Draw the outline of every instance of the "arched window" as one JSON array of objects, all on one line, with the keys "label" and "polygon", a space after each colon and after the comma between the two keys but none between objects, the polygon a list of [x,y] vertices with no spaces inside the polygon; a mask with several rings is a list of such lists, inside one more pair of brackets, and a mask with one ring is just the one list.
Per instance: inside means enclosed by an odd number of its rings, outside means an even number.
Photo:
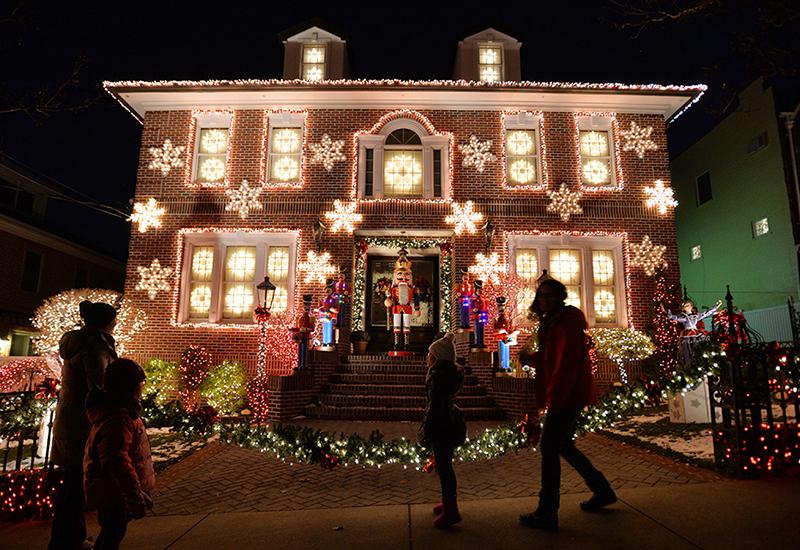
[{"label": "arched window", "polygon": [[447,136],[431,135],[421,123],[410,119],[395,119],[386,123],[379,134],[359,135],[358,196],[364,198],[433,199],[449,197],[449,140]]}]

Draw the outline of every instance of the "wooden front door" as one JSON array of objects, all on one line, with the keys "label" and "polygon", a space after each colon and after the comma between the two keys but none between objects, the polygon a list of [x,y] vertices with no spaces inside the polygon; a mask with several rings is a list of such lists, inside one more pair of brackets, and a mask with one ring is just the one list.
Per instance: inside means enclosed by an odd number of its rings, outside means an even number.
[{"label": "wooden front door", "polygon": [[[439,330],[440,308],[439,285],[439,256],[410,256],[414,283],[420,298],[420,316],[412,316],[410,350],[424,352]],[[393,256],[367,255],[367,270],[365,290],[366,294],[366,329],[371,336],[369,348],[369,352],[380,353],[392,350],[392,339],[391,324],[387,325],[387,310],[384,304],[385,296],[378,289],[380,279],[385,278],[391,281],[394,264],[397,258]],[[390,324],[392,318],[388,317]]]}]

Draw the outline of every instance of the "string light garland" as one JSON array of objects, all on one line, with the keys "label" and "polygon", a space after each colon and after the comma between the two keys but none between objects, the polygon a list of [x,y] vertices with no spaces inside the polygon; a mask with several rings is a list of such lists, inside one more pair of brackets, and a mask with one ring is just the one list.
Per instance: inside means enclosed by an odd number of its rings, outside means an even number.
[{"label": "string light garland", "polygon": [[333,222],[330,231],[336,233],[343,231],[349,233],[353,233],[355,229],[355,225],[362,222],[364,216],[360,213],[356,212],[358,205],[356,201],[345,203],[337,199],[333,202],[334,210],[325,212],[324,215],[327,220]]},{"label": "string light garland", "polygon": [[568,222],[572,215],[582,214],[583,210],[579,203],[583,193],[579,191],[570,191],[567,185],[562,183],[558,191],[550,191],[547,193],[551,201],[547,207],[547,212],[557,213],[563,222]]},{"label": "string light garland", "polygon": [[181,400],[187,411],[193,411],[197,409],[199,402],[197,390],[208,375],[211,365],[211,356],[204,347],[196,345],[191,345],[182,353],[179,365],[179,372],[181,376]]},{"label": "string light garland", "polygon": [[471,135],[467,144],[459,144],[459,149],[463,156],[463,166],[475,168],[479,172],[483,172],[487,164],[494,162],[497,158],[491,151],[492,140],[479,140],[476,135]]},{"label": "string light garland", "polygon": [[148,149],[152,158],[148,165],[148,169],[160,171],[162,176],[167,176],[170,172],[172,168],[179,168],[184,166],[184,146],[173,146],[171,139],[166,139],[161,147],[152,147]]},{"label": "string light garland", "polygon": [[646,151],[657,150],[658,146],[650,137],[653,131],[653,127],[639,127],[635,121],[631,121],[631,127],[627,130],[622,130],[621,133],[625,140],[623,147],[623,151],[635,151],[639,159],[644,158]]},{"label": "string light garland", "polygon": [[484,217],[483,214],[474,210],[474,203],[469,199],[463,206],[454,201],[451,205],[452,209],[452,214],[445,216],[445,223],[450,224],[454,224],[454,231],[457,235],[461,235],[465,231],[471,234],[477,233],[477,228],[476,224],[482,221]]},{"label": "string light garland", "polygon": [[468,272],[486,283],[497,285],[500,284],[500,275],[506,273],[508,270],[504,262],[501,262],[498,252],[492,252],[489,256],[482,253],[475,254],[475,264],[468,267]]},{"label": "string light garland", "polygon": [[661,372],[665,377],[678,372],[679,365],[677,360],[680,343],[680,337],[676,323],[669,318],[668,311],[676,311],[680,295],[679,290],[667,281],[664,269],[659,269],[655,276],[655,286],[652,301],[654,305],[653,324],[653,340],[657,347],[656,356]]},{"label": "string light garland", "polygon": [[645,204],[647,208],[656,208],[659,215],[665,215],[668,208],[678,206],[678,201],[674,199],[672,187],[665,186],[663,180],[657,179],[652,187],[648,185],[643,189],[646,197]]},{"label": "string light garland", "polygon": [[238,413],[244,404],[246,395],[246,375],[242,366],[237,362],[225,360],[220,364],[210,369],[207,376],[200,384],[198,388],[198,393],[201,400],[211,406],[221,414],[231,414]]},{"label": "string light garland", "polygon": [[154,300],[159,291],[169,291],[171,287],[168,280],[173,271],[172,267],[161,267],[159,259],[153,259],[149,267],[143,266],[138,266],[137,271],[140,278],[135,287],[136,291],[146,291],[150,300]]},{"label": "string light garland", "polygon": [[333,169],[335,162],[346,160],[346,156],[342,151],[345,141],[339,140],[333,141],[326,132],[322,137],[320,143],[310,144],[310,148],[312,152],[311,164],[322,164],[326,171],[330,171]]},{"label": "string light garland", "polygon": [[331,255],[329,252],[324,252],[318,255],[315,251],[309,250],[307,253],[307,260],[298,265],[299,270],[305,273],[304,283],[310,283],[316,282],[324,285],[327,278],[331,277],[338,272],[338,269],[330,263]]},{"label": "string light garland", "polygon": [[157,229],[161,227],[162,223],[161,217],[165,214],[166,210],[164,207],[160,207],[156,199],[151,197],[146,203],[138,202],[134,203],[133,208],[133,212],[127,221],[138,224],[138,231],[144,234],[150,227]]},{"label": "string light garland", "polygon": [[655,245],[651,242],[650,237],[646,235],[641,243],[633,243],[630,245],[633,255],[631,262],[631,267],[641,267],[648,276],[653,276],[657,268],[662,267],[667,267],[667,263],[664,259],[664,255],[666,251],[666,245]]},{"label": "string light garland", "polygon": [[29,387],[30,381],[52,374],[42,358],[19,358],[0,365],[0,393],[5,393],[19,391],[25,387]]},{"label": "string light garland", "polygon": [[79,310],[79,303],[86,300],[111,304],[117,308],[117,323],[113,333],[117,351],[120,356],[125,354],[134,337],[146,328],[147,317],[144,311],[131,305],[130,301],[124,298],[117,291],[97,289],[72,289],[57,294],[46,299],[34,312],[32,324],[40,333],[32,339],[39,354],[57,354],[60,339],[65,332],[80,329],[83,325]]},{"label": "string light garland", "polygon": [[31,519],[45,519],[52,516],[55,498],[64,480],[63,470],[41,469],[33,469],[31,470],[21,470],[0,474],[0,522],[9,521],[19,521]]},{"label": "string light garland", "polygon": [[226,212],[236,211],[242,220],[246,219],[251,211],[263,210],[263,206],[259,200],[262,190],[260,187],[250,187],[248,180],[244,179],[238,189],[226,189],[225,194],[230,199],[225,208]]}]

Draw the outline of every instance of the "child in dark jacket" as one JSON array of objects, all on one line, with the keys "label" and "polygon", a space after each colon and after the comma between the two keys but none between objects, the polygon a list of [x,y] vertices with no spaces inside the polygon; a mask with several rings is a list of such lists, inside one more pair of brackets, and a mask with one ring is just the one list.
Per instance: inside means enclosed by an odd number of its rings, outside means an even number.
[{"label": "child in dark jacket", "polygon": [[141,396],[145,375],[141,367],[130,359],[118,359],[107,366],[104,378],[104,392],[92,395],[87,405],[87,414],[92,425],[84,455],[84,485],[88,509],[98,509],[98,520],[101,530],[95,545],[96,550],[117,549],[125,535],[129,520],[143,517],[147,508],[152,506],[150,495],[156,484],[148,436],[141,418]]},{"label": "child in dark jacket", "polygon": [[466,424],[461,411],[454,403],[455,397],[462,387],[464,380],[464,373],[455,363],[456,357],[453,334],[449,334],[431,344],[427,359],[429,367],[426,378],[426,388],[427,404],[422,426],[421,442],[425,447],[432,448],[437,472],[440,478],[442,497],[442,502],[434,508],[434,525],[439,528],[449,527],[461,521],[457,503],[457,484],[452,462],[455,448],[463,444],[466,438]]}]

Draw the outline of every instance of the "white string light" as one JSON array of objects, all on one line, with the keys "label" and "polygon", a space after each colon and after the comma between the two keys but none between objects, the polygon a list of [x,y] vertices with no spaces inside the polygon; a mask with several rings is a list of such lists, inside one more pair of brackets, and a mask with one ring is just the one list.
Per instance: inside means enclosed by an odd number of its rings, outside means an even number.
[{"label": "white string light", "polygon": [[334,211],[326,211],[324,215],[327,220],[332,221],[331,232],[336,233],[340,231],[345,231],[348,233],[353,233],[355,228],[355,224],[360,223],[363,218],[363,214],[355,212],[359,203],[353,201],[348,203],[344,203],[338,200],[334,200]]},{"label": "white string light", "polygon": [[463,162],[463,166],[468,167],[473,167],[479,172],[483,172],[487,163],[495,162],[496,156],[491,151],[492,140],[481,141],[475,135],[471,135],[468,143],[459,145],[459,149],[464,156]]},{"label": "white string light", "polygon": [[548,194],[552,202],[547,206],[547,211],[559,214],[563,222],[568,222],[571,216],[584,213],[579,203],[583,193],[579,191],[571,192],[566,184],[562,183],[560,187],[557,191],[549,191]]},{"label": "white string light", "polygon": [[465,231],[469,233],[475,233],[477,229],[476,223],[483,220],[483,214],[479,212],[474,211],[474,202],[468,201],[462,206],[455,202],[452,203],[452,214],[445,217],[445,222],[449,224],[455,224],[454,231],[458,236]]},{"label": "white string light", "polygon": [[134,290],[146,291],[150,300],[154,299],[159,291],[168,291],[171,289],[168,279],[173,272],[172,267],[162,267],[158,259],[153,259],[149,267],[141,266],[137,267],[140,279]]},{"label": "white string light", "polygon": [[226,189],[225,194],[229,197],[230,201],[225,208],[226,211],[236,211],[241,219],[246,219],[251,210],[262,210],[264,206],[260,203],[259,198],[262,191],[261,187],[250,187],[248,181],[244,179],[239,189]]},{"label": "white string light", "polygon": [[495,284],[500,284],[500,279],[499,275],[507,271],[506,266],[500,262],[499,254],[496,251],[487,256],[481,253],[476,254],[475,259],[475,263],[468,268],[468,272],[476,276],[476,278],[486,283]]},{"label": "white string light", "polygon": [[667,267],[667,263],[664,259],[664,255],[666,251],[666,245],[654,245],[650,240],[649,236],[645,236],[641,244],[633,243],[630,245],[632,253],[631,264],[632,267],[641,267],[648,276],[653,276],[657,267]]},{"label": "white string light", "polygon": [[312,152],[311,163],[316,164],[322,163],[326,171],[330,171],[334,168],[334,163],[338,161],[346,161],[346,156],[342,151],[345,141],[341,140],[332,141],[328,134],[323,134],[321,142],[317,144],[310,144],[310,148]]},{"label": "white string light", "polygon": [[627,130],[622,130],[621,133],[626,140],[623,146],[624,151],[634,150],[640,159],[644,158],[646,151],[653,150],[657,150],[658,146],[650,137],[653,131],[653,127],[639,127],[635,121],[631,121],[631,127]]},{"label": "white string light", "polygon": [[133,213],[127,220],[138,225],[138,231],[143,234],[150,228],[159,229],[162,224],[161,218],[165,213],[165,208],[159,207],[156,199],[151,197],[146,203],[136,202],[133,206]]},{"label": "white string light", "polygon": [[337,273],[338,269],[330,263],[331,257],[330,252],[324,252],[318,255],[315,251],[307,251],[307,261],[299,263],[298,267],[300,271],[305,273],[304,283],[311,283],[316,282],[321,283],[325,283],[326,279]]},{"label": "white string light", "polygon": [[166,139],[161,147],[152,147],[148,149],[153,158],[148,165],[148,169],[161,171],[162,176],[167,176],[172,168],[179,168],[183,166],[184,162],[183,154],[184,150],[184,146],[173,146],[170,139]]},{"label": "white string light", "polygon": [[674,199],[672,188],[666,186],[662,180],[659,179],[654,181],[654,187],[646,186],[643,191],[647,197],[645,203],[648,208],[656,208],[660,215],[666,215],[668,207],[677,207],[678,201]]}]

